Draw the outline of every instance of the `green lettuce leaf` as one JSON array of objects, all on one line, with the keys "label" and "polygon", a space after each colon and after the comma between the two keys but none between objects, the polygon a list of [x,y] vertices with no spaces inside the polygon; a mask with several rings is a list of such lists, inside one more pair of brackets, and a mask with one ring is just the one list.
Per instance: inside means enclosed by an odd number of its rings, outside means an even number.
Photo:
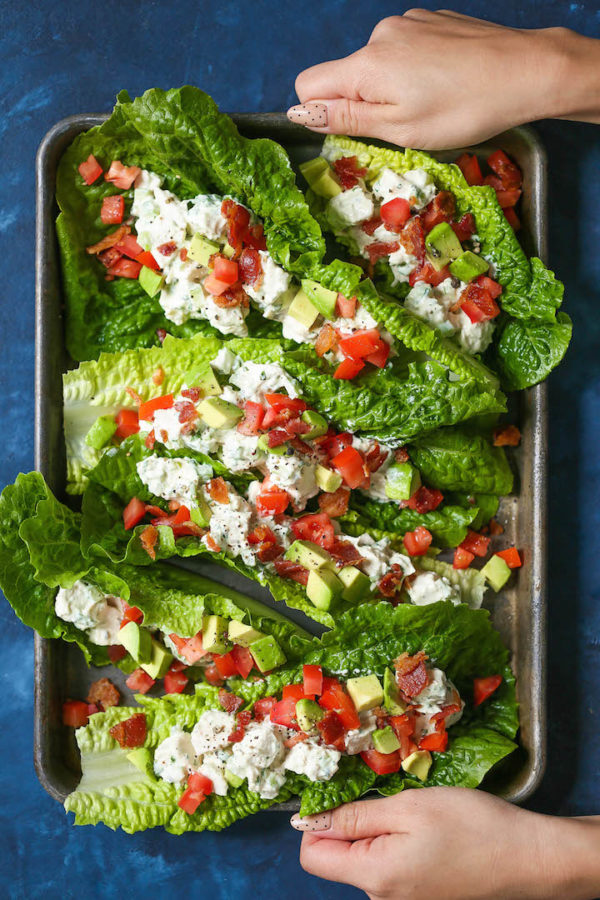
[{"label": "green lettuce leaf", "polygon": [[511,493],[513,485],[513,476],[503,448],[493,446],[484,436],[465,429],[447,429],[443,428],[415,441],[408,447],[413,464],[420,470],[425,483],[441,490],[501,495]]},{"label": "green lettuce leaf", "polygon": [[394,534],[399,540],[406,531],[411,531],[422,525],[431,532],[437,545],[442,548],[455,547],[464,540],[468,527],[476,521],[479,511],[477,507],[454,506],[445,504],[430,512],[422,514],[408,508],[401,509],[396,504],[379,502],[365,497],[354,498],[351,494],[350,508],[347,514],[338,519],[347,534],[358,536],[367,528],[371,532],[375,529]]},{"label": "green lettuce leaf", "polygon": [[503,370],[507,387],[512,390],[519,390],[532,386],[547,376],[560,362],[566,353],[572,335],[572,324],[568,315],[560,311],[552,322],[535,320],[508,320],[502,328],[496,350],[497,356]]}]

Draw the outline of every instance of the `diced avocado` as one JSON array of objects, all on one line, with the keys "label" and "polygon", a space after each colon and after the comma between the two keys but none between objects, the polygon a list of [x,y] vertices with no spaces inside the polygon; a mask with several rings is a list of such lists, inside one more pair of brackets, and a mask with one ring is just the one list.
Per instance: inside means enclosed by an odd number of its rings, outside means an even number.
[{"label": "diced avocado", "polygon": [[302,421],[311,426],[311,430],[303,434],[302,437],[305,440],[311,440],[326,434],[328,429],[328,423],[322,416],[313,410],[307,410],[303,412],[301,417]]},{"label": "diced avocado", "polygon": [[453,261],[449,267],[450,273],[464,282],[469,282],[480,275],[485,274],[489,269],[489,265],[486,260],[470,251],[465,251],[462,255]]},{"label": "diced avocado", "polygon": [[200,415],[205,423],[212,428],[219,429],[232,427],[243,417],[243,412],[239,407],[232,403],[225,401],[218,397],[208,397],[201,402],[197,408]]},{"label": "diced avocado", "polygon": [[381,705],[384,698],[384,694],[382,686],[378,678],[375,674],[348,679],[346,686],[349,694],[358,712],[369,710]]},{"label": "diced avocado", "polygon": [[309,732],[324,716],[324,712],[318,704],[314,700],[306,699],[301,699],[297,701],[295,711],[298,724],[303,732]]},{"label": "diced avocado", "polygon": [[384,671],[384,686],[383,684],[384,695],[383,706],[390,715],[401,715],[406,711],[407,705],[401,700],[399,690],[393,673],[391,669],[386,667]]},{"label": "diced avocado", "polygon": [[240,787],[243,783],[245,779],[237,775],[226,768],[224,774],[226,780],[229,785],[234,788]]},{"label": "diced avocado", "polygon": [[341,193],[342,188],[329,167],[314,181],[311,187],[315,194],[329,199]]},{"label": "diced avocado", "polygon": [[153,755],[149,749],[140,747],[130,751],[126,755],[128,760],[140,771],[153,781],[157,781],[157,780],[153,767]]},{"label": "diced avocado", "polygon": [[261,434],[257,442],[257,447],[258,447],[265,452],[277,455],[287,455],[289,448],[288,442],[270,448],[267,434]]},{"label": "diced avocado", "polygon": [[332,558],[328,552],[318,545],[310,541],[296,540],[291,545],[286,552],[284,559],[296,562],[308,569],[316,571],[331,564]]},{"label": "diced avocado", "polygon": [[197,233],[192,239],[188,252],[188,257],[201,265],[207,267],[211,256],[220,251],[220,245]]},{"label": "diced avocado", "polygon": [[493,555],[481,569],[481,573],[487,580],[496,593],[507,583],[512,571],[503,558],[497,555]]},{"label": "diced avocado", "polygon": [[189,387],[194,387],[200,389],[204,397],[212,396],[216,396],[222,393],[222,389],[215,373],[210,364],[206,362],[186,372],[184,379],[184,383]]},{"label": "diced avocado", "polygon": [[230,642],[237,644],[243,647],[248,647],[251,643],[264,637],[264,634],[255,629],[251,626],[245,623],[235,620],[230,620],[228,628],[228,637]]},{"label": "diced avocado", "polygon": [[104,415],[97,418],[87,433],[85,439],[85,443],[90,447],[97,450],[102,449],[109,441],[113,436],[117,429],[117,425],[113,416],[109,415]]},{"label": "diced avocado", "polygon": [[263,673],[271,670],[283,665],[286,661],[286,657],[283,651],[274,637],[268,635],[262,637],[258,640],[251,643],[249,647],[250,652],[258,669]]},{"label": "diced avocado", "polygon": [[373,746],[378,752],[386,754],[392,753],[400,748],[400,743],[392,728],[388,725],[381,729],[377,729],[373,731],[372,736]]},{"label": "diced avocado", "polygon": [[287,313],[303,325],[307,329],[311,327],[319,315],[319,311],[307,296],[304,290],[300,289],[295,296],[287,310]]},{"label": "diced avocado", "polygon": [[315,481],[322,491],[330,493],[334,493],[342,484],[342,477],[339,473],[319,464],[318,464],[315,470]]},{"label": "diced avocado", "polygon": [[141,663],[141,668],[154,680],[164,677],[173,660],[173,655],[162,645],[151,637],[151,658],[149,663]]},{"label": "diced avocado", "polygon": [[444,268],[450,261],[455,259],[462,255],[463,250],[459,239],[448,222],[441,222],[432,229],[425,238],[426,251],[427,257],[432,266],[438,271]]},{"label": "diced avocado", "polygon": [[395,463],[390,466],[386,473],[385,488],[385,493],[390,499],[397,500],[409,500],[421,485],[420,471],[407,462],[404,463]]},{"label": "diced avocado", "polygon": [[236,253],[235,247],[232,247],[227,241],[221,250],[221,252],[226,258],[230,259],[234,257]]},{"label": "diced avocado", "polygon": [[337,293],[326,288],[311,279],[302,279],[302,288],[310,301],[325,318],[332,319],[335,317],[335,310],[337,298]]},{"label": "diced avocado", "polygon": [[150,297],[154,297],[162,288],[164,281],[164,275],[146,266],[142,266],[138,278],[139,284]]},{"label": "diced avocado", "polygon": [[354,566],[346,566],[337,573],[339,578],[344,586],[342,598],[348,602],[353,603],[359,602],[369,594],[371,585],[370,580],[364,573]]},{"label": "diced avocado", "polygon": [[220,654],[227,652],[228,642],[228,621],[222,617],[217,615],[209,615],[204,622],[202,634],[202,646],[205,651]]},{"label": "diced avocado", "polygon": [[326,610],[330,609],[341,595],[343,591],[343,584],[334,572],[325,568],[323,568],[318,571],[314,570],[310,571],[308,578],[306,589],[307,596],[314,606],[320,609]]},{"label": "diced avocado", "polygon": [[204,497],[199,493],[198,493],[196,502],[198,504],[190,509],[190,520],[201,527],[206,527],[209,525],[212,514],[212,512],[208,503]]},{"label": "diced avocado", "polygon": [[301,173],[310,186],[321,176],[323,172],[329,169],[329,165],[326,159],[322,155],[299,164],[299,169]]},{"label": "diced avocado", "polygon": [[139,626],[136,622],[131,621],[121,628],[118,634],[119,641],[137,663],[150,663],[152,654],[152,640],[150,632],[146,629]]},{"label": "diced avocado", "polygon": [[422,781],[426,781],[432,764],[432,757],[429,751],[425,750],[416,750],[402,761],[401,765],[403,770],[408,774],[412,775]]}]

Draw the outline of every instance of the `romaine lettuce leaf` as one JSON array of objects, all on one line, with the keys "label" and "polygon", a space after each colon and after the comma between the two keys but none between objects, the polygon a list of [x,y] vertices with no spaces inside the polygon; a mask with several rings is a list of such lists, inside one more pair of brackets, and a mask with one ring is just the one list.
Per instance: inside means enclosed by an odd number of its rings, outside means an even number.
[{"label": "romaine lettuce leaf", "polygon": [[494,446],[482,435],[460,428],[447,429],[443,428],[411,443],[409,449],[411,460],[419,469],[426,484],[442,490],[501,495],[511,493],[513,485],[513,476],[503,448]]},{"label": "romaine lettuce leaf", "polygon": [[339,518],[345,532],[352,535],[359,535],[366,529],[376,529],[395,534],[399,540],[406,531],[411,531],[421,525],[431,532],[437,545],[442,548],[455,547],[464,540],[468,528],[477,518],[479,511],[476,506],[466,508],[462,506],[445,504],[430,512],[422,514],[408,508],[401,509],[397,504],[381,502],[364,497],[354,498],[351,494],[350,507],[347,514]]}]

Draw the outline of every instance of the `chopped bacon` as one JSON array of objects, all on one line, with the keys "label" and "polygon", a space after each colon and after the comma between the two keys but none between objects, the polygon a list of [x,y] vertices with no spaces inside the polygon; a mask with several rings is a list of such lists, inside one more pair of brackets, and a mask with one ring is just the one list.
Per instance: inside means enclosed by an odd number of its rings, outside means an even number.
[{"label": "chopped bacon", "polygon": [[144,549],[153,561],[156,557],[155,547],[158,537],[158,531],[156,527],[152,525],[147,525],[140,534],[140,543]]},{"label": "chopped bacon", "polygon": [[360,227],[367,235],[372,236],[374,232],[379,226],[383,224],[383,220],[379,217],[375,217],[362,223]]},{"label": "chopped bacon", "polygon": [[501,428],[495,429],[493,436],[493,443],[495,447],[508,446],[518,446],[521,440],[521,432],[515,425],[509,425]]},{"label": "chopped bacon", "polygon": [[495,536],[502,534],[504,530],[503,526],[496,520],[492,518],[489,523],[489,531],[490,535]]},{"label": "chopped bacon", "polygon": [[333,167],[338,178],[344,190],[349,189],[357,185],[359,179],[365,176],[368,169],[358,166],[358,160],[356,156],[343,156],[333,161]]},{"label": "chopped bacon", "polygon": [[455,703],[442,707],[441,711],[432,716],[432,720],[434,724],[436,732],[441,733],[445,732],[445,720],[449,717],[461,711],[461,705]]},{"label": "chopped bacon", "polygon": [[252,545],[259,544],[265,541],[274,542],[277,540],[276,536],[272,530],[265,524],[260,524],[248,535],[248,543]]},{"label": "chopped bacon", "polygon": [[249,305],[248,296],[244,290],[239,280],[222,293],[212,298],[215,304],[222,308],[234,308],[239,306],[246,307]]},{"label": "chopped bacon", "polygon": [[147,733],[146,716],[144,713],[138,713],[125,720],[118,723],[109,730],[110,735],[117,741],[122,748],[133,748],[142,746],[145,742]]},{"label": "chopped bacon", "polygon": [[239,261],[240,280],[253,286],[258,286],[262,281],[263,275],[261,259],[258,250],[246,247],[242,252]]},{"label": "chopped bacon", "polygon": [[309,739],[310,735],[304,732],[300,731],[291,737],[284,740],[284,746],[288,749],[290,749],[298,743],[305,741]]},{"label": "chopped bacon", "polygon": [[107,269],[110,269],[123,255],[113,246],[99,253],[98,258]]},{"label": "chopped bacon", "polygon": [[126,392],[131,398],[137,406],[141,405],[143,401],[139,394],[131,387],[126,387],[125,390]]},{"label": "chopped bacon", "polygon": [[120,699],[120,695],[118,690],[108,678],[104,677],[92,683],[86,699],[89,704],[96,704],[101,710],[105,710],[110,707],[119,705]]},{"label": "chopped bacon", "polygon": [[177,244],[172,241],[159,245],[157,249],[161,255],[166,256],[171,256],[175,252],[177,248]]},{"label": "chopped bacon", "polygon": [[379,592],[385,597],[390,599],[395,598],[402,585],[404,578],[404,572],[402,568],[399,564],[395,563],[391,567],[390,571],[379,580],[378,587]]},{"label": "chopped bacon", "polygon": [[194,404],[188,401],[177,401],[174,405],[175,410],[179,413],[178,420],[180,423],[191,422],[195,421],[199,416],[198,412]]},{"label": "chopped bacon", "polygon": [[357,297],[355,296],[348,298],[340,293],[338,293],[336,300],[336,315],[343,318],[352,318],[355,316],[357,303]]},{"label": "chopped bacon", "polygon": [[293,436],[290,441],[290,445],[298,452],[305,455],[310,454],[319,456],[318,455],[315,450],[298,436]]},{"label": "chopped bacon", "polygon": [[377,471],[384,463],[388,456],[388,452],[382,450],[377,442],[376,442],[365,455],[365,463],[368,470],[371,474]]},{"label": "chopped bacon", "polygon": [[222,201],[221,212],[227,221],[227,228],[228,242],[235,252],[235,258],[239,257],[242,250],[242,244],[244,236],[250,223],[250,214],[248,210],[230,198],[227,198]]},{"label": "chopped bacon", "polygon": [[243,242],[249,247],[255,250],[267,250],[266,240],[264,236],[264,228],[262,224],[255,224],[247,227],[243,235]]},{"label": "chopped bacon", "polygon": [[408,653],[403,653],[395,660],[394,664],[396,671],[396,681],[399,687],[407,697],[413,697],[418,695],[426,685],[428,681],[428,675],[425,663],[427,656],[423,651],[419,651],[411,657]]},{"label": "chopped bacon", "polygon": [[236,717],[236,728],[228,737],[229,742],[234,743],[242,741],[244,737],[246,728],[252,719],[252,714],[249,710],[245,710],[238,713]]},{"label": "chopped bacon", "polygon": [[214,478],[208,483],[207,488],[209,494],[214,501],[223,504],[229,504],[229,497],[227,485],[224,479],[221,476]]},{"label": "chopped bacon", "polygon": [[236,695],[221,688],[218,693],[218,699],[221,706],[226,712],[236,712],[240,707],[244,705],[244,700]]},{"label": "chopped bacon", "polygon": [[446,222],[450,223],[454,217],[456,209],[456,201],[454,195],[448,191],[439,191],[420,214],[419,217],[422,223],[425,233],[429,233],[436,225],[442,222]]},{"label": "chopped bacon", "polygon": [[159,366],[155,371],[152,376],[152,380],[155,385],[159,386],[163,383],[165,375],[164,370]]},{"label": "chopped bacon", "polygon": [[103,237],[101,240],[94,244],[86,247],[86,252],[91,255],[96,255],[103,251],[112,247],[121,241],[125,236],[131,232],[130,226],[122,225],[114,231]]},{"label": "chopped bacon", "polygon": [[399,240],[406,252],[417,258],[418,261],[422,263],[425,257],[425,234],[422,223],[419,218],[415,216],[409,220],[402,230],[399,236]]},{"label": "chopped bacon", "polygon": [[308,433],[311,429],[311,426],[306,422],[299,418],[290,420],[286,425],[285,428],[286,433],[290,436],[296,436]]},{"label": "chopped bacon", "polygon": [[184,389],[181,391],[181,395],[189,399],[192,403],[196,403],[201,399],[202,393],[199,388],[192,387],[190,388]]},{"label": "chopped bacon", "polygon": [[334,492],[330,493],[320,493],[318,497],[318,504],[321,511],[333,518],[347,514],[350,492],[348,488],[342,486]]},{"label": "chopped bacon", "polygon": [[181,248],[179,255],[181,261],[185,261],[187,259],[188,253],[188,252],[187,248]]},{"label": "chopped bacon", "polygon": [[399,249],[400,244],[396,241],[392,242],[383,242],[377,241],[366,246],[366,248],[371,264],[375,264],[378,260],[395,252]]},{"label": "chopped bacon", "polygon": [[443,500],[443,496],[442,492],[436,489],[430,489],[423,485],[413,494],[408,503],[408,507],[421,514],[435,510],[440,505]]},{"label": "chopped bacon", "polygon": [[210,533],[206,534],[206,544],[209,550],[213,552],[220,552],[221,550],[220,546],[215,541]]},{"label": "chopped bacon", "polygon": [[328,547],[328,551],[335,560],[338,567],[350,566],[351,565],[355,566],[360,564],[364,560],[355,546],[351,542],[342,540],[336,538],[331,547]]},{"label": "chopped bacon", "polygon": [[282,556],[284,552],[284,548],[276,542],[268,541],[264,541],[260,546],[257,552],[257,556],[261,562],[270,562],[275,560]]},{"label": "chopped bacon", "polygon": [[[437,286],[447,279],[452,277],[449,270],[446,266],[440,270],[436,270],[428,261],[424,261],[415,269],[409,275],[409,286],[414,286],[418,281],[422,281],[433,286]],[[456,306],[460,308],[460,301]]]},{"label": "chopped bacon", "polygon": [[331,324],[325,323],[320,331],[315,344],[315,351],[319,357],[323,357],[325,353],[336,348],[338,341],[338,336],[335,330]]},{"label": "chopped bacon", "polygon": [[404,463],[409,461],[410,459],[408,451],[403,447],[394,450],[394,457],[396,462],[400,463]]},{"label": "chopped bacon", "polygon": [[308,582],[309,570],[297,563],[283,559],[276,559],[274,562],[275,569],[280,576],[284,578],[289,578],[305,586]]}]

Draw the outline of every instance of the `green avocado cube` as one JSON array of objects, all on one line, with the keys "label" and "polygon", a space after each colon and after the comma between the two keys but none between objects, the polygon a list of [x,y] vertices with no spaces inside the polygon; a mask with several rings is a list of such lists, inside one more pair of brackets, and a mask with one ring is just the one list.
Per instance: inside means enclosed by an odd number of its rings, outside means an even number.
[{"label": "green avocado cube", "polygon": [[386,495],[391,499],[396,500],[409,500],[421,485],[420,471],[407,462],[403,463],[393,463],[386,472],[385,491]]},{"label": "green avocado cube", "polygon": [[339,578],[343,585],[342,599],[350,603],[357,603],[361,601],[370,593],[371,585],[370,579],[360,570],[354,566],[346,566],[337,573]]},{"label": "green avocado cube", "polygon": [[228,628],[228,637],[229,641],[243,647],[249,647],[251,643],[264,637],[265,635],[246,623],[235,620],[230,620]]},{"label": "green avocado cube", "polygon": [[152,641],[150,632],[146,629],[140,627],[135,621],[130,621],[125,626],[120,629],[118,636],[119,641],[137,663],[150,663],[152,655]]},{"label": "green avocado cube", "polygon": [[212,514],[210,507],[206,499],[199,493],[196,500],[197,506],[192,507],[190,510],[191,521],[200,526],[201,527],[208,527],[209,525]]},{"label": "green avocado cube", "polygon": [[187,372],[184,377],[184,382],[189,388],[194,387],[199,389],[204,397],[212,396],[216,396],[222,393],[222,388],[212,367],[209,363],[204,363]]},{"label": "green avocado cube", "polygon": [[329,493],[334,493],[341,485],[343,480],[341,475],[333,470],[319,464],[315,467],[315,481],[322,491]]},{"label": "green avocado cube", "polygon": [[228,621],[222,617],[217,615],[209,615],[204,622],[202,633],[202,646],[205,651],[218,654],[222,654],[226,652],[228,647]]},{"label": "green avocado cube", "polygon": [[243,783],[245,779],[237,775],[226,768],[224,774],[226,780],[229,785],[234,788],[240,787]]},{"label": "green avocado cube", "polygon": [[300,162],[299,168],[300,172],[311,187],[316,180],[326,171],[330,168],[326,158],[319,156],[301,163]]},{"label": "green avocado cube", "polygon": [[326,566],[330,566],[332,562],[332,557],[328,552],[318,545],[310,541],[296,540],[291,545],[286,552],[284,558],[289,561],[296,562],[308,569],[316,571],[321,569]]},{"label": "green avocado cube", "polygon": [[379,752],[385,754],[393,753],[400,748],[400,743],[392,728],[388,725],[381,729],[374,730],[372,734],[373,747]]},{"label": "green avocado cube", "polygon": [[251,643],[249,649],[257,667],[262,673],[269,671],[283,665],[286,661],[286,656],[275,638],[269,635],[267,635]]},{"label": "green avocado cube", "polygon": [[269,446],[268,437],[266,433],[259,436],[257,443],[257,447],[264,451],[264,452],[276,455],[287,455],[290,449],[288,442],[272,447]]},{"label": "green avocado cube", "polygon": [[85,443],[90,447],[97,450],[101,449],[110,441],[117,429],[117,425],[113,416],[109,415],[102,415],[97,418],[87,433],[85,439]]},{"label": "green avocado cube", "polygon": [[215,429],[232,428],[243,416],[243,411],[236,405],[217,397],[207,397],[197,407],[199,415],[208,426]]},{"label": "green avocado cube", "polygon": [[343,591],[343,584],[334,572],[325,568],[318,570],[310,570],[306,588],[307,597],[317,609],[329,610],[341,596]]},{"label": "green avocado cube", "polygon": [[305,440],[311,440],[326,434],[328,429],[328,424],[324,417],[313,410],[307,410],[302,413],[301,420],[311,427],[310,431],[303,434],[302,437]]},{"label": "green avocado cube", "polygon": [[151,657],[150,662],[140,664],[142,669],[154,680],[164,677],[173,660],[173,655],[162,645],[151,637]]},{"label": "green avocado cube", "polygon": [[512,571],[503,558],[497,555],[493,555],[481,569],[481,573],[487,580],[496,593],[507,583]]},{"label": "green avocado cube", "polygon": [[403,770],[408,774],[412,775],[422,781],[426,781],[433,761],[430,752],[426,750],[416,750],[402,761],[401,765]]},{"label": "green avocado cube", "polygon": [[489,271],[489,265],[486,260],[470,251],[466,251],[449,265],[449,269],[452,275],[464,282],[469,282],[481,275]]},{"label": "green avocado cube", "polygon": [[366,711],[381,705],[384,699],[384,694],[382,686],[378,678],[375,674],[348,679],[346,686],[349,694],[358,712]]},{"label": "green avocado cube", "polygon": [[305,699],[301,699],[297,701],[295,710],[297,721],[302,731],[307,732],[311,731],[314,727],[324,716],[324,712],[315,700]]},{"label": "green avocado cube", "polygon": [[391,669],[387,667],[384,671],[384,682],[383,687],[384,695],[383,706],[390,715],[402,715],[406,710],[407,706],[401,699],[399,689],[394,675]]},{"label": "green avocado cube", "polygon": [[130,751],[126,754],[127,758],[134,766],[151,780],[155,782],[157,781],[153,766],[153,757],[152,753],[149,749],[140,747]]},{"label": "green avocado cube", "polygon": [[229,244],[227,241],[223,247],[222,246],[221,252],[226,258],[231,259],[236,255],[236,251],[234,247]]},{"label": "green avocado cube", "polygon": [[150,297],[153,297],[161,291],[164,281],[164,275],[146,266],[142,266],[138,278],[139,284]]},{"label": "green avocado cube", "polygon": [[314,180],[311,187],[314,193],[327,199],[330,199],[342,192],[342,188],[329,167],[318,178]]},{"label": "green avocado cube", "polygon": [[337,292],[330,290],[313,280],[309,279],[302,279],[302,288],[310,301],[325,318],[330,319],[335,318],[335,312],[337,297]]},{"label": "green avocado cube", "polygon": [[462,246],[459,239],[448,222],[441,222],[432,229],[425,238],[426,254],[428,259],[432,266],[438,271],[442,269],[451,261],[459,257],[463,252]]},{"label": "green avocado cube", "polygon": [[319,311],[307,296],[304,290],[300,289],[296,294],[286,312],[295,319],[307,329],[312,326],[319,315]]},{"label": "green avocado cube", "polygon": [[210,258],[214,254],[220,252],[220,245],[197,233],[192,239],[188,252],[188,258],[189,258],[203,266],[208,267]]}]

